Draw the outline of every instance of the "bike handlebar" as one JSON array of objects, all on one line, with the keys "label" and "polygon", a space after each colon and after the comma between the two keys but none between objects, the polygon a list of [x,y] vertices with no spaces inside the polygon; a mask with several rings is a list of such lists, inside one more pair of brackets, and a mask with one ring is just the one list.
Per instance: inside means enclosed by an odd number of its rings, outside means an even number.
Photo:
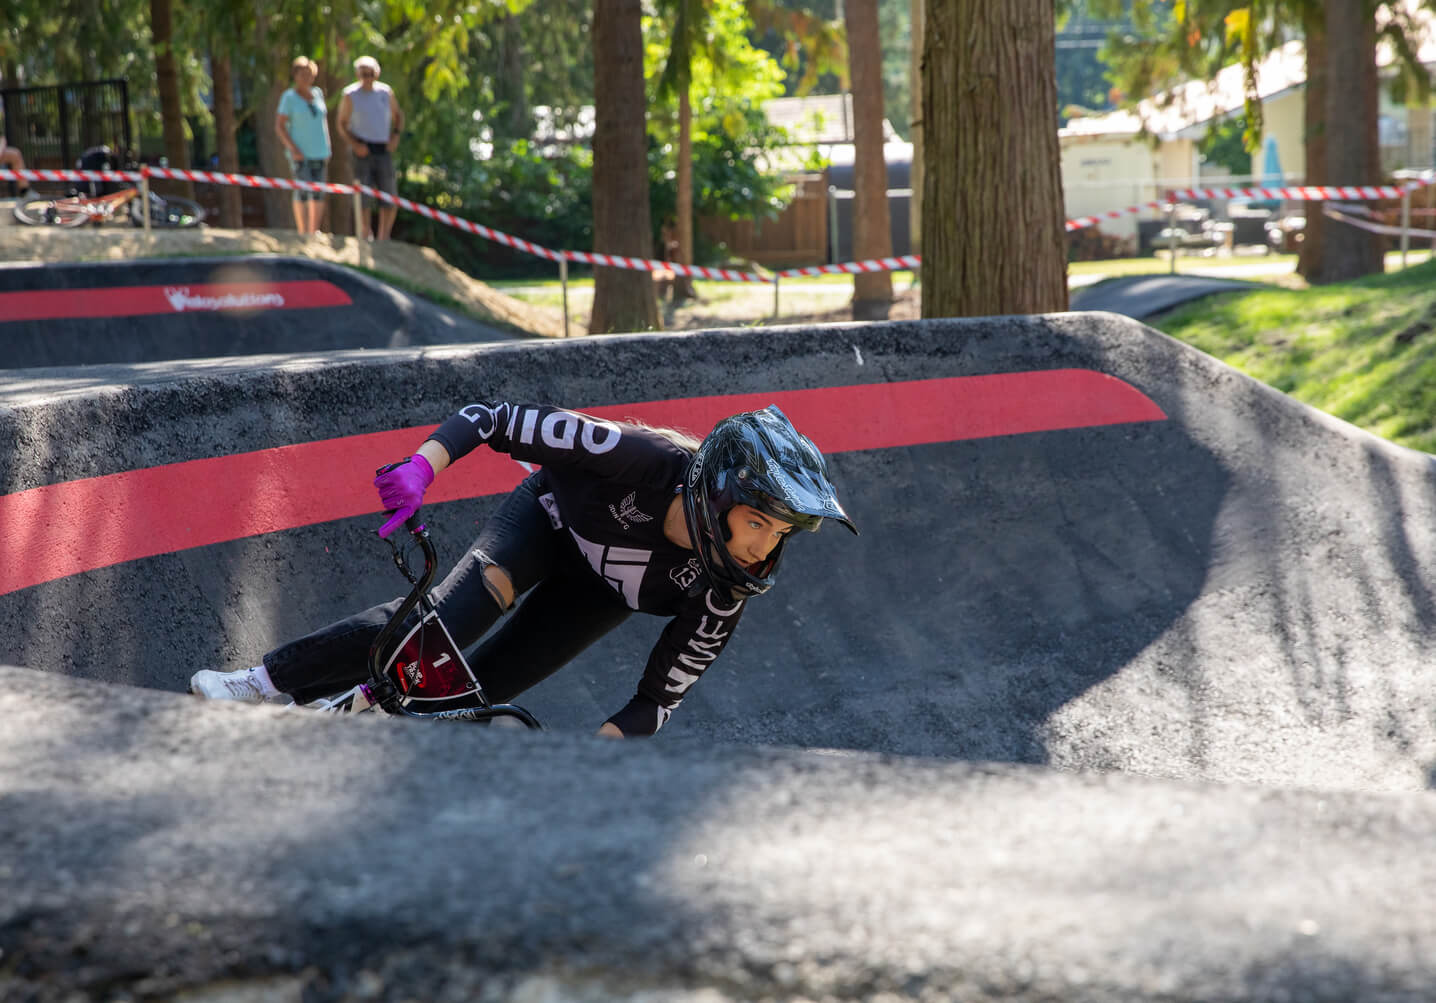
[{"label": "bike handlebar", "polygon": [[[436,549],[417,511],[406,520],[405,526],[419,543],[424,557],[424,569],[418,578],[413,580],[413,587],[396,612],[372,642],[369,654],[371,685],[381,689],[385,683],[382,661],[388,644],[414,609],[427,599],[429,589],[437,570],[437,560]],[[396,564],[405,569],[399,549],[391,543]]]}]

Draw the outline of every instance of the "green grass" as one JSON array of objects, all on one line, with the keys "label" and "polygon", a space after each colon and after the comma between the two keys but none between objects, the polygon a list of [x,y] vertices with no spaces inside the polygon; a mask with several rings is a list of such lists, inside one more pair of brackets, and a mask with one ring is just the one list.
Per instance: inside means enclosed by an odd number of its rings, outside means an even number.
[{"label": "green grass", "polygon": [[1208,297],[1155,319],[1157,328],[1304,402],[1404,446],[1436,454],[1436,263],[1428,262],[1405,270],[1324,287],[1265,290]]}]

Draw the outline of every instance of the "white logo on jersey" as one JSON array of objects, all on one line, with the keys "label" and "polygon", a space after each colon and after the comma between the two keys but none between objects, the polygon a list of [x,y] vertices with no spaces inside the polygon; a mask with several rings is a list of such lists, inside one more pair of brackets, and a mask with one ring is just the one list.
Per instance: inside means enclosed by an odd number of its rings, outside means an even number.
[{"label": "white logo on jersey", "polygon": [[670,571],[670,578],[679,588],[685,591],[696,582],[701,572],[697,558],[693,557],[688,560],[687,564],[676,567]]},{"label": "white logo on jersey", "polygon": [[570,527],[570,533],[595,572],[620,594],[630,608],[638,610],[640,586],[652,552],[648,550],[632,548],[608,547],[586,540]]},{"label": "white logo on jersey", "polygon": [[563,525],[557,503],[553,493],[549,492],[538,496],[538,500],[547,513],[554,529],[561,529]]},{"label": "white logo on jersey", "polygon": [[626,531],[630,529],[629,523],[641,524],[653,521],[651,516],[642,512],[636,506],[636,491],[626,496],[616,508],[612,503],[608,507],[611,515],[621,526]]},{"label": "white logo on jersey", "polygon": [[517,441],[526,445],[534,444],[536,434],[541,437],[544,444],[553,449],[572,450],[577,446],[593,455],[601,455],[614,449],[622,437],[621,429],[616,424],[570,411],[554,410],[545,415],[540,424],[538,410],[533,408],[515,409],[509,421],[509,435],[511,439],[517,431]]},{"label": "white logo on jersey", "polygon": [[475,426],[475,430],[481,440],[488,441],[501,424],[509,408],[507,403],[490,404],[486,403],[476,403],[465,406],[459,412]]},{"label": "white logo on jersey", "polygon": [[741,610],[742,602],[730,607],[722,607],[715,604],[713,591],[709,590],[705,602],[713,618],[705,615],[670,669],[665,681],[665,691],[670,694],[680,695],[686,692],[716,658],[731,633],[726,619]]}]

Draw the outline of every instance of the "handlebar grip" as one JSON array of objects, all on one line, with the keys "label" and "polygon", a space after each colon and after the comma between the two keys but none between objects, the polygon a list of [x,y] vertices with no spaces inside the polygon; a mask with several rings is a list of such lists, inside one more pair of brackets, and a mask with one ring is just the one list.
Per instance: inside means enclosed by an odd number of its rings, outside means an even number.
[{"label": "handlebar grip", "polygon": [[[422,509],[415,511],[412,515],[405,520],[405,528],[410,532],[416,534],[426,528],[420,517]],[[387,518],[393,516],[397,509],[386,509],[382,514]]]},{"label": "handlebar grip", "polygon": [[[425,528],[419,517],[421,509],[415,511],[405,522],[405,528],[415,535]],[[376,477],[389,472],[410,461],[407,457],[405,459],[385,464],[376,470]],[[385,517],[391,517],[397,509],[389,509],[384,511]]]}]

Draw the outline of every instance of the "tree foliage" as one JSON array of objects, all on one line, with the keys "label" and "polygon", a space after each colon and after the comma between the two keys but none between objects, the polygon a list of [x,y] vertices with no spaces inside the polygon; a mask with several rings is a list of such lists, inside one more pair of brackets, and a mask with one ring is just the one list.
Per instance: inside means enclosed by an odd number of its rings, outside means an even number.
[{"label": "tree foliage", "polygon": [[[530,142],[542,106],[546,125],[574,125],[594,102],[595,51],[589,27],[594,0],[334,0],[321,6],[298,0],[189,0],[176,8],[171,42],[180,94],[179,128],[192,142],[194,160],[207,162],[218,146],[228,169],[283,175],[285,167],[273,135],[274,105],[289,81],[289,64],[296,55],[313,57],[333,116],[354,57],[373,54],[407,113],[399,163],[414,170],[405,192],[493,225],[566,246],[593,247],[591,155],[580,148],[559,154]],[[762,154],[786,138],[768,125],[760,106],[771,97],[845,75],[847,53],[840,24],[830,15],[782,0],[673,0],[695,26],[686,71],[692,94],[693,201],[697,215],[771,217],[783,208],[786,186]],[[114,76],[129,80],[133,122],[151,154],[157,154],[161,123],[149,0],[12,0],[0,22],[0,76],[6,84],[49,84]],[[676,122],[672,56],[677,20],[653,15],[646,20],[650,117],[649,175],[658,218],[674,209]],[[330,179],[348,181],[348,159],[332,127],[336,148]],[[228,73],[232,109],[215,94],[212,77]],[[271,221],[285,226],[287,199],[279,192]],[[765,33],[778,40],[776,56],[752,42]],[[335,203],[334,226],[347,226],[347,204]],[[432,227],[403,215],[399,232]],[[884,10],[906,10],[906,0],[884,0]]]},{"label": "tree foliage", "polygon": [[1058,101],[1062,122],[1077,115],[1106,111],[1113,106],[1114,90],[1104,52],[1108,36],[1115,33],[1120,37],[1132,29],[1130,12],[1131,0],[1123,0],[1119,14],[1111,19],[1099,17],[1091,10],[1088,0],[1067,0],[1059,4],[1058,29],[1056,44],[1056,67]]},{"label": "tree foliage", "polygon": [[[35,86],[115,78],[129,80],[132,112],[141,131],[158,132],[160,119],[159,94],[151,84],[156,74],[155,51],[150,41],[150,5],[148,0],[7,0],[5,12],[0,18],[0,78],[5,86]],[[193,36],[179,29],[174,48],[184,110],[191,114],[203,111],[201,95],[207,80],[201,50],[193,46]]]}]

